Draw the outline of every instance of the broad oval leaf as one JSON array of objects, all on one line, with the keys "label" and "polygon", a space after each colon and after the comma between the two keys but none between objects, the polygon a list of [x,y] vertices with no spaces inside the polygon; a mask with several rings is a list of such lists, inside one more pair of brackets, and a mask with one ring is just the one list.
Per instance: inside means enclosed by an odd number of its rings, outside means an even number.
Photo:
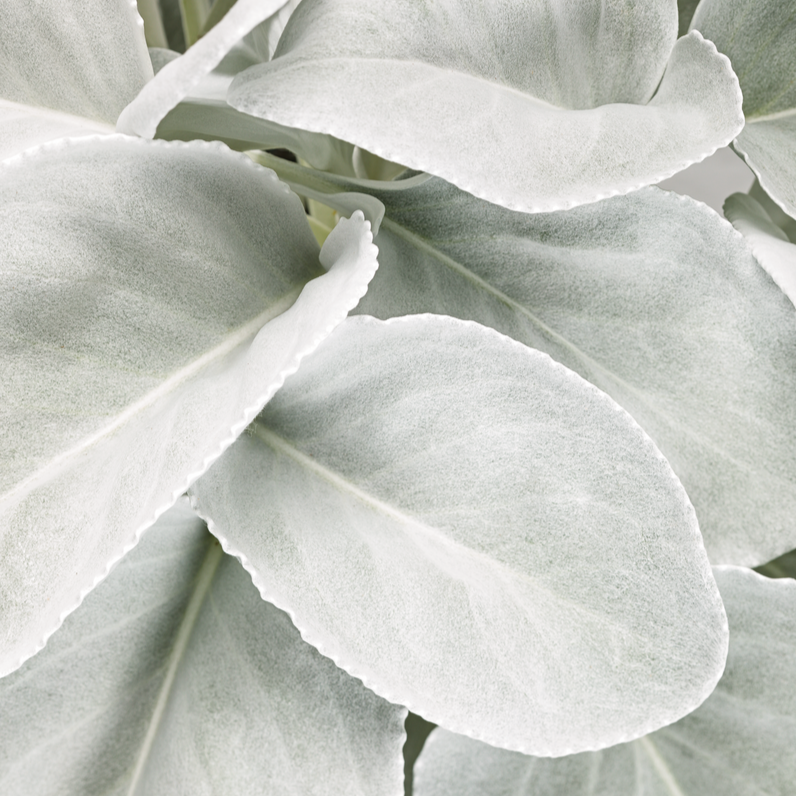
[{"label": "broad oval leaf", "polygon": [[763,206],[752,196],[738,193],[729,197],[725,205],[725,214],[738,231],[748,240],[757,259],[786,296],[796,305],[796,243],[789,238],[785,231],[777,225]]},{"label": "broad oval leaf", "polygon": [[290,613],[306,640],[378,693],[435,722],[504,747],[553,755],[614,744],[684,715],[708,696],[721,672],[726,652],[726,623],[690,503],[665,460],[638,426],[607,396],[543,354],[475,324],[429,314],[381,322],[371,318],[347,319],[286,384],[252,427],[191,490],[199,510],[228,551],[241,557],[264,596]]},{"label": "broad oval leaf", "polygon": [[713,570],[729,617],[730,643],[725,673],[711,696],[691,715],[642,739],[601,751],[552,760],[535,758],[501,750],[443,730],[434,730],[416,765],[414,775],[414,796],[562,796],[703,796],[707,794],[731,794],[735,796],[790,796],[796,777],[796,758],[793,754],[793,739],[796,735],[796,581],[772,581],[739,567],[718,567]]},{"label": "broad oval leaf", "polygon": [[377,265],[368,225],[360,215],[340,223],[320,255],[329,272],[307,283],[323,270],[299,199],[271,173],[218,144],[170,144],[110,136],[49,145],[5,162],[0,173],[0,233],[4,242],[0,327],[0,377],[3,393],[0,421],[6,433],[0,456],[0,638],[0,673],[7,674],[43,645],[46,638],[139,536],[240,433],[300,361],[356,305]]},{"label": "broad oval leaf", "polygon": [[0,683],[0,788],[5,796],[83,796],[96,793],[140,796],[277,793],[293,796],[328,793],[397,796],[402,793],[401,766],[404,709],[386,703],[304,643],[286,615],[262,600],[238,562],[228,558],[187,504],[181,502],[166,513],[52,638],[46,649]]},{"label": "broad oval leaf", "polygon": [[658,182],[727,144],[743,127],[740,90],[727,60],[696,32],[675,43],[677,9],[672,1],[600,3],[596,0],[553,5],[542,0],[525,1],[397,3],[375,6],[363,0],[305,0],[290,19],[271,62],[249,68],[234,80],[227,99],[236,109],[280,124],[328,134],[363,147],[388,160],[435,174],[482,198],[520,211],[535,212],[567,208]]},{"label": "broad oval leaf", "polygon": [[756,0],[739,7],[735,0],[701,0],[690,26],[714,42],[719,50],[730,58],[743,92],[743,110],[747,123],[735,142],[735,147],[743,154],[768,194],[791,216],[796,216],[796,99],[796,84],[793,79],[796,69],[796,16],[792,3],[775,0]]},{"label": "broad oval leaf", "polygon": [[548,354],[607,392],[631,414],[664,453],[693,501],[711,563],[758,565],[796,546],[796,321],[793,307],[759,266],[743,239],[713,212],[688,199],[653,189],[560,213],[531,215],[512,212],[479,200],[438,179],[416,179],[378,185],[341,179],[268,158],[295,190],[337,196],[336,191],[367,190],[387,208],[377,239],[381,267],[357,311],[384,318],[428,311],[480,322]]}]

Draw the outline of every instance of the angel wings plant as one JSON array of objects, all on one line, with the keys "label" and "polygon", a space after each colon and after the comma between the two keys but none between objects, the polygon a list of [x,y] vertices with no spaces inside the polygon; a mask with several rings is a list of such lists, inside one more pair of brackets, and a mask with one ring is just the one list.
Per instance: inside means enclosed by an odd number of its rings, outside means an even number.
[{"label": "angel wings plant", "polygon": [[[793,674],[783,662],[793,644],[794,583],[770,581],[749,570],[795,547],[796,327],[794,320],[792,70],[796,63],[796,17],[770,0],[750,2],[741,16],[727,0],[702,0],[693,15],[668,0],[640,4],[525,0],[367,3],[359,0],[181,2],[185,54],[165,49],[163,4],[140,3],[151,51],[134,2],[11,3],[0,34],[0,188],[4,292],[0,349],[4,389],[0,519],[0,781],[6,793],[403,793],[406,708],[438,725],[415,769],[418,794],[786,793],[793,776]],[[724,211],[738,231],[703,204],[650,186],[733,141],[760,179],[750,195],[731,196]]]}]

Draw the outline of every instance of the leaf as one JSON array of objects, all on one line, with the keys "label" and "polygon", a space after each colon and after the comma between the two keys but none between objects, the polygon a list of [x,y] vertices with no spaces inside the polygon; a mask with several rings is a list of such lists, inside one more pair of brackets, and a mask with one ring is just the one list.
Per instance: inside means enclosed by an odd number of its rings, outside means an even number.
[{"label": "leaf", "polygon": [[796,245],[774,221],[762,205],[751,196],[737,193],[729,197],[725,205],[725,214],[738,231],[748,240],[758,261],[793,304],[796,305]]},{"label": "leaf", "polygon": [[508,748],[555,754],[613,744],[671,721],[693,709],[711,692],[723,666],[726,640],[723,614],[690,503],[662,456],[632,420],[608,397],[547,357],[481,326],[438,316],[413,316],[385,322],[362,317],[345,321],[285,385],[246,434],[191,489],[196,505],[228,552],[240,557],[266,599],[289,611],[306,640],[377,693],[441,725]]},{"label": "leaf", "polygon": [[3,57],[0,61],[0,99],[87,118],[97,122],[114,124],[122,108],[133,99],[152,75],[141,19],[134,0],[82,0],[66,4],[58,0],[4,0],[0,42]]},{"label": "leaf", "polygon": [[756,174],[766,192],[791,216],[796,216],[796,99],[796,83],[792,80],[796,69],[796,7],[791,3],[783,3],[778,0],[756,0],[741,7],[733,0],[701,0],[690,27],[700,31],[715,43],[719,51],[729,56],[741,85],[746,125],[734,144]]},{"label": "leaf", "polygon": [[0,683],[0,788],[6,796],[114,794],[300,794],[340,793],[364,795],[401,793],[401,751],[405,710],[382,701],[303,642],[287,616],[262,600],[239,564],[227,556],[183,501],[166,513],[49,642],[46,649]]},{"label": "leaf", "polygon": [[735,796],[789,796],[796,776],[796,759],[791,751],[796,730],[796,681],[793,664],[796,633],[796,581],[771,581],[749,570],[733,567],[716,567],[714,571],[728,615],[730,627],[730,645],[725,673],[712,695],[691,715],[642,739],[601,751],[552,760],[533,758],[491,747],[437,728],[431,735],[414,770],[415,796],[496,796],[510,793],[517,796],[700,796],[707,794],[731,794]]},{"label": "leaf", "polygon": [[172,50],[180,53],[184,53],[186,49],[186,44],[182,21],[182,15],[179,0],[158,0],[160,7],[168,45]]},{"label": "leaf", "polygon": [[740,236],[708,209],[682,197],[651,189],[566,212],[532,216],[509,211],[475,198],[438,179],[412,178],[382,185],[338,178],[267,158],[298,192],[328,193],[332,204],[340,191],[367,190],[387,208],[377,239],[381,267],[357,311],[385,318],[413,313],[432,312],[477,321],[545,352],[610,394],[650,434],[684,485],[695,508],[711,562],[756,566],[796,546],[796,317],[792,306],[758,265]]},{"label": "leaf", "polygon": [[596,0],[553,6],[543,1],[498,0],[488,3],[442,3],[373,5],[362,0],[306,0],[291,17],[272,61],[246,70],[234,79],[227,100],[236,109],[287,126],[328,134],[358,145],[386,159],[439,176],[482,198],[526,213],[564,209],[660,181],[727,144],[742,129],[741,96],[728,61],[696,32],[674,43],[677,22],[674,2],[601,3]]},{"label": "leaf", "polygon": [[120,132],[150,138],[154,136],[159,122],[212,71],[238,42],[258,25],[278,13],[289,0],[238,0],[221,21],[182,55],[161,69],[120,114],[117,123],[117,128]]},{"label": "leaf", "polygon": [[220,145],[156,143],[111,136],[58,143],[9,161],[0,169],[0,234],[4,242],[0,328],[0,381],[4,389],[0,421],[6,433],[0,456],[0,622],[0,673],[7,674],[33,654],[109,568],[239,434],[297,365],[360,299],[377,265],[366,222],[360,216],[341,222],[320,254],[328,273],[304,285],[322,270],[301,203],[274,175]]}]

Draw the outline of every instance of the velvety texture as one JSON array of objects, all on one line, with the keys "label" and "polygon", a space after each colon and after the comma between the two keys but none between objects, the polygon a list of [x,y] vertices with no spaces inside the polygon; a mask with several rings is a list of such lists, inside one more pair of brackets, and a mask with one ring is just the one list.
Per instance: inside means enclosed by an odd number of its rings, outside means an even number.
[{"label": "velvety texture", "polygon": [[547,356],[481,326],[432,314],[383,321],[362,317],[346,320],[285,384],[251,428],[190,490],[196,505],[227,550],[241,557],[265,597],[292,614],[305,639],[379,694],[435,722],[500,746],[551,755],[611,745],[672,721],[690,711],[710,693],[723,667],[726,645],[725,617],[690,503],[665,459],[628,415],[606,395]]}]

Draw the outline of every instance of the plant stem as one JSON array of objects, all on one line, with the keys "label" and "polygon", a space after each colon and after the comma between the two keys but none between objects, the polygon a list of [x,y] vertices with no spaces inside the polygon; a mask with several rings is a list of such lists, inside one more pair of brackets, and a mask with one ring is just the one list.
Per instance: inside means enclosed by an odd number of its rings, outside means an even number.
[{"label": "plant stem", "polygon": [[200,38],[206,21],[210,13],[210,5],[209,0],[179,0],[179,4],[183,23],[183,28],[186,44],[186,49],[196,42]]}]

